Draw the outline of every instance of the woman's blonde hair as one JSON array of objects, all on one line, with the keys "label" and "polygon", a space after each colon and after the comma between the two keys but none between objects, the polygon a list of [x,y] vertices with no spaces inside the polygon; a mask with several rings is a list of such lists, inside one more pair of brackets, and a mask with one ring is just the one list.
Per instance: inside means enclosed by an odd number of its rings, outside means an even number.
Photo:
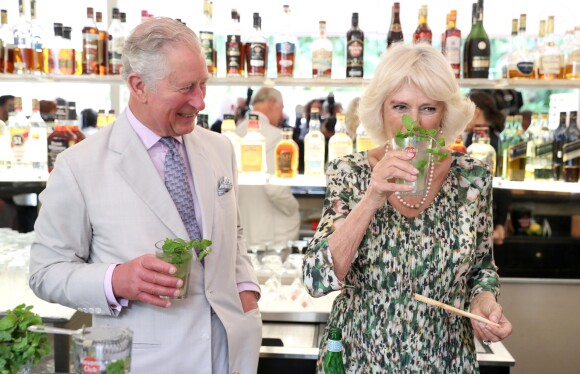
[{"label": "woman's blonde hair", "polygon": [[384,144],[389,141],[383,118],[383,106],[388,97],[394,94],[404,85],[410,83],[415,84],[427,97],[444,103],[444,115],[440,126],[447,145],[451,144],[463,130],[472,118],[474,113],[475,105],[461,94],[457,81],[450,65],[439,51],[427,44],[407,45],[400,43],[389,48],[383,55],[376,69],[374,77],[362,95],[359,105],[359,118],[373,141],[377,144]]}]

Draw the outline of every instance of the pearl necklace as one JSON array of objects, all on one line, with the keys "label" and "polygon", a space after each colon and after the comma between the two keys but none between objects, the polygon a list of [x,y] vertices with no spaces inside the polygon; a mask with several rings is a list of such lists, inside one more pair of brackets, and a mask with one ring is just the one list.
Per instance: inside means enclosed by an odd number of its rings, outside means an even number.
[{"label": "pearl necklace", "polygon": [[415,209],[419,209],[425,202],[429,194],[431,187],[433,179],[434,173],[435,163],[431,154],[430,156],[430,162],[429,160],[430,165],[426,191],[420,202],[413,204],[409,203],[399,196],[399,192],[395,193],[396,198],[398,199],[400,203],[409,208]]}]

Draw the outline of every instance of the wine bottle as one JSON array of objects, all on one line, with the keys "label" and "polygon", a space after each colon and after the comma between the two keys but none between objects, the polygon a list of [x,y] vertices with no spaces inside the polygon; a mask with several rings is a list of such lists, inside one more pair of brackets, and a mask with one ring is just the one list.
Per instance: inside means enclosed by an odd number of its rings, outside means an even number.
[{"label": "wine bottle", "polygon": [[323,365],[323,374],[345,374],[345,370],[344,365],[342,358],[342,345],[341,341],[342,337],[341,328],[331,327],[328,332],[327,349]]},{"label": "wine bottle", "polygon": [[483,0],[479,0],[476,9],[477,20],[473,25],[471,30],[466,40],[464,50],[464,78],[482,78],[487,79],[489,75],[490,58],[491,54],[490,41],[483,24]]},{"label": "wine bottle", "polygon": [[389,31],[387,37],[387,49],[392,43],[402,42],[404,41],[403,36],[402,29],[400,21],[400,2],[395,2],[392,7],[392,17],[390,26]]}]

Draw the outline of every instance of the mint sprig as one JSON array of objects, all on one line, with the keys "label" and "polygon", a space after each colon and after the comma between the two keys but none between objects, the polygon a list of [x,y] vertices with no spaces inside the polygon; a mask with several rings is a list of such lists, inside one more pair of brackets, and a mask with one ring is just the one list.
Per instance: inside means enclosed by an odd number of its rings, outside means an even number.
[{"label": "mint sprig", "polygon": [[191,259],[192,254],[188,251],[192,249],[199,250],[199,254],[196,254],[197,260],[201,262],[211,251],[210,247],[213,241],[205,239],[186,241],[184,239],[178,238],[172,239],[166,238],[161,248],[165,256],[167,256],[168,262],[177,265],[185,263]]},{"label": "mint sprig", "polygon": [[420,141],[432,140],[437,146],[437,147],[426,148],[427,153],[433,155],[436,162],[440,162],[448,156],[449,152],[445,148],[445,141],[443,137],[437,137],[437,129],[426,129],[420,125],[418,120],[414,120],[411,116],[404,114],[402,118],[402,122],[405,130],[398,130],[395,136],[395,141],[399,146],[403,146],[403,139],[411,137],[415,137]]}]

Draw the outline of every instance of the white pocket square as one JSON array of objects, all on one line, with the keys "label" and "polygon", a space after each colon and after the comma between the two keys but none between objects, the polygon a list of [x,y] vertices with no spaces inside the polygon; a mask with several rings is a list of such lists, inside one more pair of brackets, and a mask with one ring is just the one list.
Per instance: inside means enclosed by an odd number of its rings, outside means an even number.
[{"label": "white pocket square", "polygon": [[232,184],[231,180],[227,177],[226,178],[225,176],[220,178],[218,188],[218,195],[221,196],[228,192],[232,189]]}]

